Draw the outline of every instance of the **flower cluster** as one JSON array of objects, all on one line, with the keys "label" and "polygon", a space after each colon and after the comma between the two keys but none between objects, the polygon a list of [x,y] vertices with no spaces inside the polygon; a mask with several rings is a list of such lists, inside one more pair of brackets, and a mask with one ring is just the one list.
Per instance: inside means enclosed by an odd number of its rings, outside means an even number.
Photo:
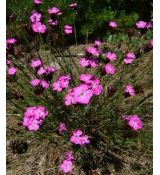
[{"label": "flower cluster", "polygon": [[72,151],[68,151],[67,153],[66,151],[65,158],[61,163],[59,166],[60,171],[62,171],[64,173],[72,173],[73,167],[73,162],[72,162],[74,159],[73,152]]},{"label": "flower cluster", "polygon": [[143,124],[141,120],[137,114],[132,114],[134,115],[124,116],[123,115],[123,119],[127,121],[128,125],[134,130],[136,131],[142,129]]},{"label": "flower cluster", "polygon": [[125,55],[124,62],[126,64],[130,64],[134,61],[136,57],[134,53],[130,52],[129,52]]},{"label": "flower cluster", "polygon": [[25,126],[28,130],[33,131],[37,131],[40,127],[42,125],[43,121],[46,117],[48,114],[48,113],[47,109],[43,106],[35,106],[27,108],[24,114],[23,122],[23,126]]},{"label": "flower cluster", "polygon": [[81,130],[76,130],[72,132],[72,136],[70,138],[70,142],[71,142],[77,145],[83,146],[87,144],[90,144],[90,141],[88,136],[84,134]]},{"label": "flower cluster", "polygon": [[152,22],[148,22],[148,23],[144,21],[139,21],[136,23],[136,27],[139,29],[146,29],[144,28],[148,29],[152,28]]},{"label": "flower cluster", "polygon": [[32,24],[32,28],[33,32],[38,33],[45,33],[47,29],[47,27],[43,24],[41,23],[42,15],[39,13],[35,11],[33,11],[30,17],[31,22]]},{"label": "flower cluster", "polygon": [[56,91],[61,92],[63,89],[68,88],[69,84],[69,82],[71,79],[70,75],[63,75],[64,76],[60,76],[58,79],[58,81],[54,82],[52,85],[53,90]]},{"label": "flower cluster", "polygon": [[82,84],[74,88],[69,90],[69,92],[65,97],[65,104],[66,106],[70,106],[72,104],[88,104],[93,96],[94,95],[100,95],[100,94],[102,91],[102,85],[100,85],[100,81],[94,75],[88,74],[81,74],[80,77],[81,82],[82,80]]},{"label": "flower cluster", "polygon": [[30,81],[30,83],[34,88],[35,86],[37,94],[41,94],[42,93],[47,89],[49,88],[49,86],[48,82],[42,79],[34,79]]}]

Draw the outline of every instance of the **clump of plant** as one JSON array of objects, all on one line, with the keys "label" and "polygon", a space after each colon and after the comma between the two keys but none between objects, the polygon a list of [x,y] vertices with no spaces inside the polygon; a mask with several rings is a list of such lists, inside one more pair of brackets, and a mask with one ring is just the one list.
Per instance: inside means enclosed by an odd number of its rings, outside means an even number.
[{"label": "clump of plant", "polygon": [[[136,65],[137,59],[142,59],[139,57],[153,48],[153,42],[151,37],[152,22],[137,21],[135,31],[139,38],[137,41],[132,32],[123,35],[124,40],[119,36],[115,39],[120,45],[122,41],[130,46],[124,51],[120,49],[117,44],[116,48],[109,48],[104,41],[95,38],[95,42],[90,46],[85,49],[83,57],[74,59],[70,53],[67,44],[71,41],[77,43],[77,33],[74,21],[71,23],[61,24],[61,18],[65,15],[65,11],[56,6],[48,8],[48,13],[46,16],[47,10],[42,12],[40,8],[43,4],[41,0],[34,0],[34,4],[36,9],[32,11],[29,18],[30,22],[27,26],[27,33],[34,38],[34,48],[31,48],[31,53],[27,59],[21,58],[17,59],[15,53],[15,46],[19,41],[19,39],[11,38],[7,38],[7,72],[8,70],[7,80],[8,88],[21,98],[10,101],[14,104],[21,115],[20,120],[22,125],[26,131],[34,134],[38,137],[52,141],[56,139],[55,135],[58,134],[66,145],[70,142],[70,150],[66,150],[64,159],[59,161],[59,170],[65,174],[74,172],[74,164],[79,161],[78,156],[84,157],[87,155],[93,154],[95,149],[99,149],[98,145],[100,142],[104,145],[111,146],[115,144],[119,146],[128,138],[124,136],[126,132],[130,133],[131,139],[140,133],[143,128],[144,123],[140,113],[136,112],[133,105],[125,111],[121,105],[122,100],[126,98],[134,98],[137,94],[135,86],[129,79],[125,79],[126,73],[131,71]],[[106,30],[109,30],[108,35],[113,37],[112,33],[116,31],[120,24],[115,21],[111,20],[106,22]],[[40,51],[46,48],[51,54],[48,59],[41,56]],[[71,3],[68,8],[74,13],[77,9],[78,3]],[[145,43],[139,42],[144,36],[146,38]],[[108,42],[115,42],[113,38],[108,38]],[[50,15],[46,24],[43,19]],[[65,57],[64,52],[67,52],[69,59]],[[58,29],[63,29],[60,33]],[[58,58],[54,55],[58,54]],[[16,91],[21,91],[21,94]]]}]

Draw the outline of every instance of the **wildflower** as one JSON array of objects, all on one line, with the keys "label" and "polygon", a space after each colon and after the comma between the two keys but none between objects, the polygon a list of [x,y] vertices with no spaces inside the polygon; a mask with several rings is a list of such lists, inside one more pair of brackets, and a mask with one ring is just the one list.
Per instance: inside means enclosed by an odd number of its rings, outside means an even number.
[{"label": "wildflower", "polygon": [[31,14],[30,19],[32,23],[39,22],[41,20],[42,16],[40,13],[34,11],[33,13],[32,11],[32,16]]},{"label": "wildflower", "polygon": [[81,58],[80,61],[80,65],[83,67],[87,67],[91,64],[89,64],[89,60],[85,58]]},{"label": "wildflower", "polygon": [[99,40],[95,40],[94,45],[98,47],[100,47],[102,44],[103,43]]},{"label": "wildflower", "polygon": [[37,91],[35,92],[38,94],[42,93],[43,91],[49,88],[49,86],[48,82],[42,79],[34,79],[30,81],[30,84],[34,87],[35,87]]},{"label": "wildflower", "polygon": [[114,61],[117,60],[117,55],[116,54],[111,52],[107,52],[106,54],[106,58],[110,60],[110,61]]},{"label": "wildflower", "polygon": [[48,9],[48,13],[52,15],[62,15],[62,13],[59,8],[55,7],[50,8]]},{"label": "wildflower", "polygon": [[80,75],[80,79],[83,83],[84,81],[88,86],[89,84],[90,89],[91,89],[93,94],[96,95],[100,95],[100,92],[101,94],[103,87],[102,89],[102,85],[100,83],[99,79],[97,79],[94,75],[90,74],[82,74]]},{"label": "wildflower", "polygon": [[93,94],[92,90],[91,90],[89,85],[85,84],[82,84],[74,88],[74,96],[76,103],[84,104],[88,104],[89,103],[91,98],[93,95]]},{"label": "wildflower", "polygon": [[144,21],[139,21],[136,23],[136,27],[139,29],[144,29],[145,28],[147,23]]},{"label": "wildflower", "polygon": [[116,28],[117,27],[117,23],[113,21],[111,21],[110,20],[109,25],[111,28]]},{"label": "wildflower", "polygon": [[133,87],[129,84],[125,86],[125,92],[129,94],[131,96],[135,96],[135,91]]},{"label": "wildflower", "polygon": [[73,32],[73,27],[70,25],[65,25],[64,28],[64,33],[68,35],[68,34],[72,34]]},{"label": "wildflower", "polygon": [[58,24],[58,20],[54,20],[50,19],[49,18],[48,23],[53,26],[57,26]]},{"label": "wildflower", "polygon": [[72,104],[76,104],[77,103],[74,96],[74,89],[70,89],[68,93],[65,97],[64,100],[65,100],[65,104],[66,106],[70,106]]},{"label": "wildflower", "polygon": [[32,30],[37,33],[45,33],[47,29],[45,25],[40,22],[36,22],[32,24]]},{"label": "wildflower", "polygon": [[135,114],[131,115],[122,117],[127,121],[129,126],[134,130],[136,131],[142,129],[143,123],[137,114]]},{"label": "wildflower", "polygon": [[14,38],[8,38],[6,41],[7,44],[14,44],[18,41]]},{"label": "wildflower", "polygon": [[46,67],[42,67],[37,71],[38,75],[45,75],[45,76],[49,75],[53,73],[57,70],[55,67],[49,66],[44,66]]},{"label": "wildflower", "polygon": [[34,58],[36,59],[32,59],[31,62],[31,67],[34,68],[38,68],[42,65],[42,61],[40,59]]},{"label": "wildflower", "polygon": [[52,89],[57,91],[60,92],[65,88],[68,88],[70,79],[71,79],[69,75],[67,75],[59,77],[58,81],[53,83],[52,85]]},{"label": "wildflower", "polygon": [[42,4],[41,0],[33,0],[34,4],[38,5]]},{"label": "wildflower", "polygon": [[80,65],[83,67],[91,67],[96,68],[98,65],[98,60],[94,58],[81,58],[80,61]]},{"label": "wildflower", "polygon": [[78,5],[77,3],[72,3],[68,5],[70,6],[69,7],[72,9],[76,9]]},{"label": "wildflower", "polygon": [[111,64],[106,64],[104,68],[106,73],[109,74],[113,74],[111,75],[115,74],[116,70],[116,68]]},{"label": "wildflower", "polygon": [[100,53],[98,49],[94,47],[88,47],[86,50],[87,53],[92,55],[95,56],[99,56]]},{"label": "wildflower", "polygon": [[40,127],[42,125],[43,121],[46,117],[48,114],[48,113],[47,109],[43,106],[35,106],[27,108],[24,114],[23,121],[23,126],[27,127],[28,130],[33,131],[37,131]]},{"label": "wildflower", "polygon": [[67,129],[65,125],[65,123],[60,122],[58,128],[59,133],[61,134],[67,131]]},{"label": "wildflower", "polygon": [[90,141],[88,136],[84,134],[81,130],[76,130],[72,132],[72,137],[71,135],[70,142],[71,142],[77,145],[83,146],[87,144],[90,144]]},{"label": "wildflower", "polygon": [[15,75],[17,71],[17,68],[13,67],[9,67],[11,68],[8,68],[8,74],[11,76]]},{"label": "wildflower", "polygon": [[134,60],[136,57],[134,53],[130,52],[128,52],[125,57],[124,59],[124,63],[127,64],[131,64]]},{"label": "wildflower", "polygon": [[152,22],[149,22],[146,24],[146,28],[149,29],[153,27]]},{"label": "wildflower", "polygon": [[73,168],[73,164],[72,161],[68,160],[63,160],[63,162],[59,165],[59,169],[65,173],[71,173]]}]

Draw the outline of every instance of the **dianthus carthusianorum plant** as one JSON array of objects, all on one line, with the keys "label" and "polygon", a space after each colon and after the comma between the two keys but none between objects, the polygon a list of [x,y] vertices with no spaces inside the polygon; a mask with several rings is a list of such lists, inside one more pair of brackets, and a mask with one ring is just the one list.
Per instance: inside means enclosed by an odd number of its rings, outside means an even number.
[{"label": "dianthus carthusianorum plant", "polygon": [[[74,56],[69,49],[69,45],[73,43],[78,44],[76,31],[75,18],[78,11],[78,3],[69,4],[70,13],[74,16],[72,23],[61,25],[61,18],[65,18],[65,10],[61,9],[58,6],[50,7],[44,11],[40,7],[44,5],[41,0],[33,0],[34,8],[28,17],[29,23],[23,27],[24,33],[23,39],[8,36],[7,41],[7,88],[9,91],[8,95],[14,96],[10,102],[14,105],[20,116],[19,120],[22,127],[37,137],[42,139],[46,139],[51,142],[57,139],[56,135],[59,135],[64,144],[70,142],[72,151],[67,150],[63,160],[59,164],[59,170],[64,173],[70,173],[74,170],[73,165],[77,155],[89,155],[94,152],[93,150],[101,145],[105,145],[109,146],[125,144],[128,140],[136,137],[140,134],[144,124],[139,111],[141,103],[133,103],[135,96],[142,92],[139,86],[134,84],[134,82],[130,76],[130,72],[135,69],[139,60],[143,54],[151,50],[153,46],[152,35],[152,21],[139,21],[133,26],[133,30],[129,30],[124,34],[119,31],[119,23],[111,20],[106,22],[106,31],[108,38],[104,41],[97,37],[93,43],[86,46],[84,50],[83,54]],[[131,105],[126,109],[122,102],[126,98],[130,98]],[[23,44],[24,41],[27,42],[26,48],[17,49],[18,44]],[[129,133],[130,137],[126,137]]]}]

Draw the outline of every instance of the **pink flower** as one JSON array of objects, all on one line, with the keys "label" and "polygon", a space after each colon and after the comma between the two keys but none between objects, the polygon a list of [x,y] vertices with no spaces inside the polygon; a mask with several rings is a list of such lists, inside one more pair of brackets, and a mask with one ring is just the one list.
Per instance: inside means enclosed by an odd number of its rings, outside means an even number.
[{"label": "pink flower", "polygon": [[107,74],[115,74],[116,70],[116,68],[111,64],[106,64],[104,68]]},{"label": "pink flower", "polygon": [[110,21],[109,24],[110,27],[115,28],[117,27],[117,23],[113,21]]},{"label": "pink flower", "polygon": [[15,75],[17,71],[18,70],[14,67],[10,67],[9,69],[8,67],[8,74],[11,76]]},{"label": "pink flower", "polygon": [[18,41],[14,38],[9,38],[6,40],[7,44],[14,44]]},{"label": "pink flower", "polygon": [[40,59],[34,58],[36,59],[31,60],[31,67],[34,68],[40,67],[42,65],[42,61]]},{"label": "pink flower", "polygon": [[125,92],[129,94],[131,96],[135,96],[135,91],[133,87],[129,84],[125,86]]},{"label": "pink flower", "polygon": [[98,49],[94,47],[88,47],[86,50],[87,53],[92,55],[95,56],[99,56],[99,54],[100,54]]},{"label": "pink flower", "polygon": [[40,86],[41,85],[43,89],[48,89],[49,87],[49,85],[47,81],[43,80],[41,80],[40,82]]},{"label": "pink flower", "polygon": [[89,60],[85,58],[80,58],[80,65],[83,67],[87,67],[91,64],[89,64]]},{"label": "pink flower", "polygon": [[144,29],[145,28],[147,23],[144,21],[139,21],[136,23],[136,27],[139,29]]},{"label": "pink flower", "polygon": [[32,24],[32,30],[37,33],[45,33],[47,29],[45,25],[40,22],[36,22]]},{"label": "pink flower", "polygon": [[59,8],[55,7],[50,8],[48,9],[48,13],[52,15],[62,15],[62,13]]},{"label": "pink flower", "polygon": [[58,21],[56,20],[49,19],[48,22],[49,24],[53,26],[57,26],[58,25]]},{"label": "pink flower", "polygon": [[68,34],[72,34],[73,32],[73,27],[70,25],[65,25],[64,28],[64,33],[68,35]]},{"label": "pink flower", "polygon": [[72,3],[68,6],[72,9],[78,8],[77,7],[78,4],[76,3]]},{"label": "pink flower", "polygon": [[30,81],[30,84],[34,87],[38,86],[40,82],[40,79],[34,79]]},{"label": "pink flower", "polygon": [[116,54],[111,52],[107,52],[106,54],[106,58],[110,60],[110,61],[114,61],[117,60],[117,55]]},{"label": "pink flower", "polygon": [[36,12],[32,12],[32,16],[31,14],[30,19],[32,23],[39,22],[41,20],[42,16],[41,14]]},{"label": "pink flower", "polygon": [[45,76],[49,75],[53,73],[57,70],[55,67],[49,66],[44,66],[46,67],[42,67],[37,71],[38,75],[45,75]]},{"label": "pink flower", "polygon": [[132,114],[134,115],[127,116],[126,119],[128,123],[128,124],[132,129],[136,131],[142,129],[143,124],[141,120],[137,114]]},{"label": "pink flower", "polygon": [[125,57],[124,59],[124,63],[127,64],[131,64],[134,60],[136,57],[134,53],[130,52],[128,52]]},{"label": "pink flower", "polygon": [[35,106],[27,108],[24,114],[23,122],[23,126],[27,127],[28,130],[33,131],[37,131],[40,127],[41,124],[42,126],[43,121],[46,117],[48,114],[48,113],[47,109],[43,106]]},{"label": "pink flower", "polygon": [[80,61],[80,65],[83,67],[91,67],[95,68],[98,67],[98,60],[94,58],[87,58],[89,59],[85,58],[81,58]]},{"label": "pink flower", "polygon": [[149,29],[153,27],[152,22],[149,22],[146,24],[146,28]]},{"label": "pink flower", "polygon": [[33,0],[34,4],[38,5],[42,4],[41,0]]},{"label": "pink flower", "polygon": [[71,142],[77,145],[83,146],[87,144],[90,144],[90,141],[88,136],[84,134],[81,130],[75,130],[77,131],[73,131],[73,135],[71,136],[70,141]]},{"label": "pink flower", "polygon": [[69,75],[67,75],[59,77],[58,81],[53,83],[52,86],[53,90],[55,90],[59,92],[61,92],[64,88],[68,88],[70,79],[71,79]]},{"label": "pink flower", "polygon": [[94,45],[98,47],[100,47],[102,44],[103,43],[99,40],[95,40]]},{"label": "pink flower", "polygon": [[49,86],[48,82],[42,79],[34,79],[30,81],[30,83],[32,86],[37,88],[43,91],[49,88]]},{"label": "pink flower", "polygon": [[102,89],[102,85],[100,85],[100,83],[99,79],[97,79],[94,75],[90,74],[82,74],[80,75],[80,79],[83,83],[84,81],[88,86],[89,84],[90,89],[91,89],[93,94],[96,95],[100,95],[100,92],[101,94],[103,87]]},{"label": "pink flower", "polygon": [[64,172],[62,173],[71,173],[73,168],[73,164],[72,161],[68,160],[63,160],[63,162],[59,165],[59,169],[62,171]]},{"label": "pink flower", "polygon": [[94,59],[90,58],[89,61],[90,66],[94,68],[98,67],[98,59],[96,59],[92,58]]},{"label": "pink flower", "polygon": [[70,106],[72,104],[76,104],[77,103],[74,96],[74,89],[70,89],[68,94],[65,96],[64,101],[65,99],[65,104],[66,106]]},{"label": "pink flower", "polygon": [[6,63],[7,65],[11,64],[11,60],[8,60],[7,58]]},{"label": "pink flower", "polygon": [[61,134],[67,131],[67,129],[65,125],[65,123],[60,122],[58,128],[59,133]]},{"label": "pink flower", "polygon": [[87,104],[89,103],[91,98],[93,95],[93,93],[89,86],[90,85],[85,84],[81,84],[81,85],[74,88],[74,97],[76,102],[82,104]]}]

